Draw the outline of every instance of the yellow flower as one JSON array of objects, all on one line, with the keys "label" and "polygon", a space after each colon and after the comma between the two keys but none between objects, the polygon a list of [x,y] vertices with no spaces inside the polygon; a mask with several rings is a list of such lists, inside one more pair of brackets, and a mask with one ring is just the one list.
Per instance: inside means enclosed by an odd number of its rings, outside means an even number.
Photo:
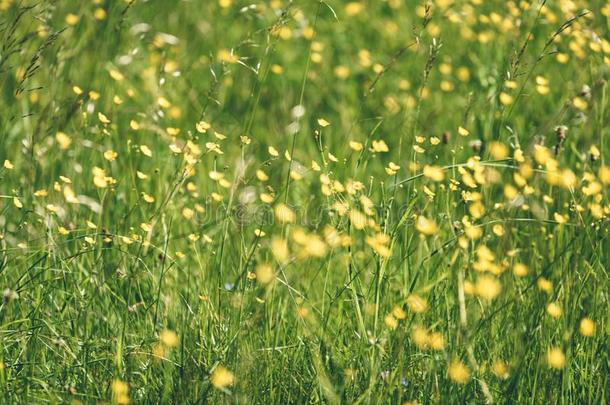
[{"label": "yellow flower", "polygon": [[540,277],[537,281],[537,285],[540,290],[545,292],[548,293],[552,292],[553,288],[553,283],[549,280],[543,277]]},{"label": "yellow flower", "polygon": [[429,341],[429,336],[428,332],[426,328],[422,326],[414,326],[411,333],[411,338],[414,344],[420,349],[427,349]]},{"label": "yellow flower", "polygon": [[495,141],[490,143],[490,153],[492,157],[496,160],[502,160],[506,158],[509,154],[509,151],[507,146],[500,142]]},{"label": "yellow flower", "polygon": [[385,325],[390,329],[396,329],[398,325],[398,320],[391,314],[389,314],[385,316],[384,321]]},{"label": "yellow flower", "polygon": [[208,122],[204,121],[201,121],[196,124],[196,128],[197,132],[202,133],[206,133],[207,131],[207,130],[211,128],[211,126]]},{"label": "yellow flower", "polygon": [[140,145],[139,150],[140,148],[141,153],[148,157],[152,157],[152,152],[150,148],[146,145]]},{"label": "yellow flower", "polygon": [[556,303],[549,303],[546,308],[547,313],[552,317],[555,318],[559,318],[557,317],[561,316],[562,311],[560,306]]},{"label": "yellow flower", "polygon": [[127,383],[117,379],[115,379],[112,383],[111,387],[112,391],[113,399],[117,404],[128,404],[129,402],[128,390],[129,390]]},{"label": "yellow flower", "polygon": [[234,374],[222,365],[218,365],[214,370],[210,377],[210,381],[215,388],[219,389],[223,389],[234,384],[235,381]]},{"label": "yellow flower", "polygon": [[346,66],[340,65],[335,67],[334,72],[336,77],[343,80],[348,78],[350,74],[350,69]]},{"label": "yellow flower", "polygon": [[236,63],[239,59],[239,57],[231,51],[230,51],[226,49],[220,49],[217,53],[217,57],[220,62],[222,62],[232,64]]},{"label": "yellow flower", "polygon": [[350,148],[355,151],[358,152],[363,150],[363,144],[359,142],[355,141],[350,141],[349,144]]},{"label": "yellow flower", "polygon": [[386,144],[384,140],[376,140],[372,141],[372,148],[374,152],[379,152],[377,153],[384,152],[389,152],[389,148],[387,144]]},{"label": "yellow flower", "polygon": [[408,307],[412,312],[417,313],[421,313],[425,312],[428,308],[428,305],[427,300],[417,294],[412,294],[407,298],[406,302]]},{"label": "yellow flower", "polygon": [[495,277],[491,276],[480,276],[477,280],[475,286],[475,290],[477,295],[483,299],[488,301],[492,300],[498,296],[502,288],[500,283]]},{"label": "yellow flower", "polygon": [[72,25],[72,26],[76,25],[79,21],[80,20],[79,16],[71,13],[70,13],[65,16],[65,21],[68,25]]},{"label": "yellow flower", "polygon": [[277,157],[279,156],[279,152],[273,146],[269,146],[268,149],[268,153],[273,157]]},{"label": "yellow flower", "polygon": [[493,364],[492,369],[495,375],[499,378],[503,379],[507,379],[509,376],[509,369],[508,365],[505,361],[501,360],[495,360]]},{"label": "yellow flower", "polygon": [[565,224],[567,221],[567,217],[555,212],[553,215],[555,221],[559,224]]},{"label": "yellow flower", "polygon": [[277,205],[274,210],[276,218],[278,222],[283,224],[290,223],[294,222],[296,219],[296,215],[292,209],[285,204],[281,203]]},{"label": "yellow flower", "polygon": [[603,184],[610,184],[610,166],[601,166],[598,172],[598,176],[600,180]]},{"label": "yellow flower", "polygon": [[429,336],[429,342],[428,342],[431,349],[439,351],[444,349],[445,345],[444,338],[442,334],[438,332],[431,332]]},{"label": "yellow flower", "polygon": [[102,8],[97,8],[94,12],[94,18],[97,20],[101,21],[107,18],[107,12]]},{"label": "yellow flower", "polygon": [[438,230],[438,228],[435,222],[423,216],[419,216],[417,219],[416,225],[416,229],[421,233],[427,236],[430,236],[435,234]]},{"label": "yellow flower", "polygon": [[109,161],[114,161],[118,155],[118,153],[112,150],[108,150],[104,152],[104,158]]},{"label": "yellow flower", "polygon": [[586,317],[581,320],[579,327],[579,331],[582,336],[588,337],[592,337],[595,333],[595,325],[594,321],[587,317]]},{"label": "yellow flower", "polygon": [[167,347],[177,347],[179,342],[179,338],[175,332],[167,329],[164,329],[160,334],[159,339],[161,343]]},{"label": "yellow flower", "polygon": [[107,117],[107,116],[100,112],[98,112],[98,118],[101,123],[105,124],[109,124],[111,122]]},{"label": "yellow flower", "polygon": [[330,122],[329,122],[323,118],[319,118],[317,121],[320,126],[324,128],[329,126],[330,124]]},{"label": "yellow flower", "polygon": [[458,384],[463,384],[467,383],[470,378],[470,372],[466,366],[459,360],[453,360],[448,367],[448,375],[450,379],[454,382]]},{"label": "yellow flower", "polygon": [[354,1],[349,3],[345,6],[345,11],[347,15],[351,17],[359,14],[363,11],[364,7],[362,3]]},{"label": "yellow flower", "polygon": [[527,266],[522,263],[516,263],[513,267],[513,274],[518,277],[523,277],[528,274],[528,270]]},{"label": "yellow flower", "polygon": [[572,99],[573,106],[580,110],[585,110],[588,108],[588,104],[587,101],[580,97],[576,97]]},{"label": "yellow flower", "polygon": [[469,135],[471,133],[468,130],[460,126],[459,128],[458,126],[458,131],[459,135],[464,136],[464,137]]},{"label": "yellow flower", "polygon": [[428,178],[429,178],[434,181],[439,182],[443,181],[445,176],[444,173],[443,169],[441,167],[437,166],[425,165],[423,171],[423,175]]},{"label": "yellow flower", "polygon": [[55,137],[56,141],[59,146],[61,150],[67,150],[70,146],[72,142],[71,138],[69,136],[62,132],[57,132]]},{"label": "yellow flower", "polygon": [[512,96],[509,94],[505,92],[501,92],[499,96],[500,102],[504,105],[508,105],[512,104],[514,100]]},{"label": "yellow flower", "polygon": [[364,229],[367,223],[367,219],[365,215],[365,214],[358,210],[354,209],[352,209],[349,213],[349,217],[350,221],[355,229],[360,230]]},{"label": "yellow flower", "polygon": [[272,267],[268,264],[261,264],[256,267],[256,279],[258,283],[265,285],[271,283],[275,279],[275,275]]},{"label": "yellow flower", "polygon": [[547,353],[546,358],[547,363],[551,368],[558,369],[563,369],[565,365],[566,361],[565,355],[561,349],[556,347],[551,347]]}]

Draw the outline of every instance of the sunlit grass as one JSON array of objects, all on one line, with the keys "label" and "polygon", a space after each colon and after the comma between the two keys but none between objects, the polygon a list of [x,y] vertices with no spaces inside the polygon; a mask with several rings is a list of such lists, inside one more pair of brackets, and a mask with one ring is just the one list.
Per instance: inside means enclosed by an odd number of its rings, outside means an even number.
[{"label": "sunlit grass", "polygon": [[607,80],[610,76],[610,6],[600,1],[414,1],[266,0],[37,2],[0,0],[0,286],[4,295],[0,310],[0,394],[7,403],[471,403],[606,403],[608,382],[610,178]]}]

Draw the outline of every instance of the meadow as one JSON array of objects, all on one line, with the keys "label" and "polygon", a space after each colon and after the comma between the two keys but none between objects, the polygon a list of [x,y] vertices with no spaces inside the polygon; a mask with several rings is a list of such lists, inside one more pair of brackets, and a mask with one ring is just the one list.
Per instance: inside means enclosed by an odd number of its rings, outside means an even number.
[{"label": "meadow", "polygon": [[468,403],[607,404],[610,400],[610,139],[610,4],[601,0],[44,0],[0,0],[0,402],[31,404],[250,403],[459,404]]}]

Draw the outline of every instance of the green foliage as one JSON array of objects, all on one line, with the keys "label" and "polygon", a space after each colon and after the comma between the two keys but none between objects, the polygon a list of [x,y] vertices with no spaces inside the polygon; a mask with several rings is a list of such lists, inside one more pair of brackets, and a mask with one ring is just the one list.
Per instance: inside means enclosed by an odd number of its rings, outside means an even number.
[{"label": "green foliage", "polygon": [[607,403],[609,382],[608,331],[610,178],[607,80],[610,74],[610,5],[595,1],[369,0],[254,0],[161,1],[157,0],[34,1],[0,0],[0,163],[0,291],[0,395],[6,403],[408,403],[478,403],[482,402]]}]

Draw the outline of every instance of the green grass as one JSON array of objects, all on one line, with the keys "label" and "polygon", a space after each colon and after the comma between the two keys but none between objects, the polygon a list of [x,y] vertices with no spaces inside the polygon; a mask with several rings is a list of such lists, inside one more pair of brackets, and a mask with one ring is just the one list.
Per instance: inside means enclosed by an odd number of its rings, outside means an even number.
[{"label": "green grass", "polygon": [[[5,403],[295,403],[608,403],[610,382],[609,335],[610,190],[609,135],[610,7],[602,1],[511,2],[501,1],[268,1],[0,1],[0,163],[0,286],[0,395]],[[529,271],[519,275],[519,263]]]}]

